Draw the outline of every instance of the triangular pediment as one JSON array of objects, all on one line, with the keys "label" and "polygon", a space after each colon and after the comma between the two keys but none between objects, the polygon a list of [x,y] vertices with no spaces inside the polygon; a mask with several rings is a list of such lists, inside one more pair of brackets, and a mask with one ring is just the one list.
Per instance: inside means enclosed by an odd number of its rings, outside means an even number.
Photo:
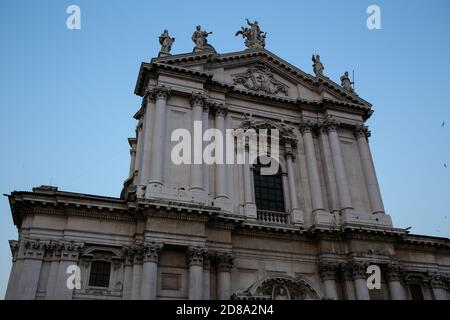
[{"label": "triangular pediment", "polygon": [[210,81],[225,85],[239,91],[266,95],[293,100],[318,101],[329,100],[371,107],[370,103],[362,99],[354,93],[348,91],[325,76],[316,77],[303,71],[280,58],[266,49],[246,50],[238,52],[223,54],[208,52],[199,52],[176,55],[153,59],[151,63],[163,68],[171,69],[175,72],[195,74],[199,77],[208,78]]}]

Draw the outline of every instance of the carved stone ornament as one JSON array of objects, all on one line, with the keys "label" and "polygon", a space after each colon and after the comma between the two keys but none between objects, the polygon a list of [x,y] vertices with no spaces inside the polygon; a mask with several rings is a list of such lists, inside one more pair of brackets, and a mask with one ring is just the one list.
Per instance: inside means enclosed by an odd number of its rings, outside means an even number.
[{"label": "carved stone ornament", "polygon": [[296,279],[286,276],[279,276],[273,275],[256,282],[246,290],[244,292],[232,295],[232,300],[310,300],[321,299],[317,293],[307,282],[302,279]]},{"label": "carved stone ornament", "polygon": [[262,31],[259,26],[258,21],[250,22],[247,18],[246,21],[247,23],[250,28],[246,27],[241,27],[241,30],[237,31],[235,35],[235,36],[242,35],[242,37],[246,39],[245,42],[246,47],[250,49],[260,49],[265,47],[265,41],[267,34],[267,33]]},{"label": "carved stone ornament", "polygon": [[292,126],[286,123],[278,121],[264,120],[257,120],[250,117],[241,122],[240,128],[245,129],[256,129],[254,130],[266,129],[268,133],[272,129],[279,129],[279,141],[286,143],[290,143],[294,147],[297,143],[297,139]]},{"label": "carved stone ornament", "polygon": [[206,248],[196,247],[189,247],[186,256],[188,265],[196,265],[203,266],[204,258],[206,252]]},{"label": "carved stone ornament", "polygon": [[239,84],[243,85],[247,89],[262,92],[268,94],[275,94],[282,93],[287,96],[288,94],[288,86],[285,84],[275,79],[272,70],[264,64],[259,63],[250,66],[246,72],[233,75],[234,79],[233,80],[234,84]]}]

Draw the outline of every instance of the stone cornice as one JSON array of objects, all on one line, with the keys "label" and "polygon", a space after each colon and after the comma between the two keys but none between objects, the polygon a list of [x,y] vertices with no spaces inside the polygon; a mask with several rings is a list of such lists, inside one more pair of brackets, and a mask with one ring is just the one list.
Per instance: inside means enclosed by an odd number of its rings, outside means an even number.
[{"label": "stone cornice", "polygon": [[[330,79],[323,76],[315,77],[302,71],[296,67],[288,63],[265,49],[248,51],[248,50],[220,55],[208,53],[209,54],[200,54],[196,53],[176,55],[168,57],[153,59],[151,63],[142,63],[136,86],[135,94],[143,96],[144,92],[144,88],[149,78],[157,78],[156,73],[170,72],[175,76],[180,76],[192,78],[193,80],[203,82],[205,86],[214,90],[224,91],[230,93],[234,92],[244,96],[246,95],[287,103],[293,103],[299,106],[304,106],[315,105],[316,109],[319,108],[324,109],[335,106],[339,108],[343,108],[350,112],[358,110],[362,114],[365,119],[371,116],[371,104],[353,93],[347,91]],[[221,83],[215,80],[212,73],[189,68],[189,63],[203,63],[208,66],[213,65],[217,66],[253,62],[257,62],[261,59],[273,69],[284,74],[288,78],[290,77],[293,82],[300,81],[311,90],[317,91],[317,88],[324,87],[336,98],[327,98],[323,97],[318,101],[309,101],[302,99],[290,99],[275,95],[267,95],[246,90],[240,90],[230,83]],[[181,62],[184,66],[178,66]],[[340,98],[346,100],[341,102]]]},{"label": "stone cornice", "polygon": [[450,239],[435,237],[408,234],[402,229],[347,224],[338,228],[318,227],[312,227],[306,230],[302,227],[288,224],[264,225],[256,221],[251,221],[239,215],[223,214],[218,208],[184,203],[150,200],[127,201],[123,199],[43,189],[36,188],[35,192],[17,191],[12,192],[8,197],[15,225],[20,228],[24,216],[28,214],[35,214],[90,217],[98,219],[135,222],[145,219],[145,216],[160,217],[182,220],[192,220],[219,225],[223,225],[234,232],[248,232],[260,236],[296,236],[301,235],[313,238],[327,237],[335,241],[345,241],[349,239],[360,239],[381,241],[395,244],[399,248],[403,247],[420,250],[450,250]]},{"label": "stone cornice", "polygon": [[338,95],[367,106],[371,107],[370,103],[361,98],[353,92],[349,92],[333,81],[326,76],[314,77],[314,76],[304,72],[298,68],[282,59],[266,49],[259,49],[257,50],[247,50],[222,54],[206,54],[201,55],[197,54],[187,54],[175,55],[168,58],[151,60],[166,64],[183,63],[187,63],[191,61],[202,61],[219,66],[229,64],[234,62],[238,63],[242,60],[256,60],[262,57],[272,66],[276,67],[295,78],[300,79],[310,86],[324,85]]}]

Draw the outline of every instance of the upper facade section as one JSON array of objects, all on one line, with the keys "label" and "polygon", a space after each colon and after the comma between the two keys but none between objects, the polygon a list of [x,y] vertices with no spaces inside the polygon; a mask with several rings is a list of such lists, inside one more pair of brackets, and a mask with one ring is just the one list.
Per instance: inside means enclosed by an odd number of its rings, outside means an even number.
[{"label": "upper facade section", "polygon": [[[140,96],[144,96],[147,87],[155,83],[164,83],[164,78],[179,79],[179,91],[186,90],[186,81],[196,90],[216,91],[226,95],[238,96],[242,99],[276,101],[283,104],[316,111],[328,109],[334,109],[359,115],[365,120],[372,115],[371,104],[357,95],[354,91],[347,71],[340,77],[340,85],[324,75],[324,67],[319,55],[312,55],[312,65],[315,75],[308,74],[265,49],[265,34],[258,28],[254,30],[254,22],[248,21],[250,28],[244,27],[235,34],[246,38],[245,43],[248,49],[237,52],[219,54],[207,41],[207,37],[211,32],[203,31],[199,25],[191,37],[195,45],[192,53],[170,55],[170,49],[175,40],[169,36],[166,29],[160,37],[160,42],[162,46],[159,56],[148,63],[142,63],[136,84],[135,93]],[[169,83],[173,89],[174,83]]]}]

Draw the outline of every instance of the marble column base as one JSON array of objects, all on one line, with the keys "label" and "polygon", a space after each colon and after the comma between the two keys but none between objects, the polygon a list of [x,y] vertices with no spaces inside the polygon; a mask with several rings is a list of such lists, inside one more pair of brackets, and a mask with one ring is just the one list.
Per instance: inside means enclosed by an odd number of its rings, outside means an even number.
[{"label": "marble column base", "polygon": [[292,209],[291,212],[291,220],[293,224],[298,225],[303,225],[304,223],[304,213],[299,209]]},{"label": "marble column base", "polygon": [[248,203],[244,205],[244,215],[249,219],[253,220],[257,220],[257,209],[255,204],[252,203]]},{"label": "marble column base", "polygon": [[342,224],[353,224],[374,225],[388,227],[392,227],[392,221],[390,216],[386,214],[378,213],[377,214],[367,213],[364,214],[353,211],[348,211],[343,213],[341,218]]}]

